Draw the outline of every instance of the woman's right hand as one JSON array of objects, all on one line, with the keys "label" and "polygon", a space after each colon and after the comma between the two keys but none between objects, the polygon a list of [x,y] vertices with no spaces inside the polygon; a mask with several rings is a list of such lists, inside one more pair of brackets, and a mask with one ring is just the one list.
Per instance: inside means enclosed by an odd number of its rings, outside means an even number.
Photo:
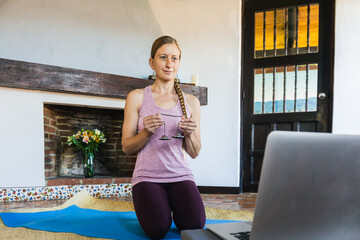
[{"label": "woman's right hand", "polygon": [[155,115],[150,115],[143,118],[143,122],[144,128],[145,129],[149,132],[153,134],[155,133],[156,129],[157,129],[164,124],[164,122],[161,117],[161,114],[159,113]]}]

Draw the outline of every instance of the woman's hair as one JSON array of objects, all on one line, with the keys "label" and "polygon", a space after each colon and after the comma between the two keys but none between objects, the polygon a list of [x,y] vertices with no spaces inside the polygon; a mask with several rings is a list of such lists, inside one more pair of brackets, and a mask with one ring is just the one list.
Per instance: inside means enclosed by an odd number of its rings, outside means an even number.
[{"label": "woman's hair", "polygon": [[[157,38],[154,42],[151,49],[151,57],[153,60],[158,49],[162,46],[166,44],[175,44],[179,50],[180,52],[179,59],[181,59],[181,50],[177,41],[173,38],[169,36],[164,36]],[[174,83],[174,87],[179,99],[181,106],[182,112],[186,119],[187,117],[187,113],[185,105],[184,98],[183,94],[179,86],[179,79],[175,79]]]}]

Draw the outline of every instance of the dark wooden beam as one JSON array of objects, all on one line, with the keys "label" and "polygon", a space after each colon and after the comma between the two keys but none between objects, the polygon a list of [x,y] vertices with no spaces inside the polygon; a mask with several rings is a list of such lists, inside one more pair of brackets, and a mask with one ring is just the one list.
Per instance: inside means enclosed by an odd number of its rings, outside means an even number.
[{"label": "dark wooden beam", "polygon": [[[102,73],[62,67],[12,60],[0,58],[0,86],[5,87],[45,91],[89,95],[125,99],[130,91],[139,88],[143,88],[153,83],[152,80]],[[199,100],[201,105],[207,105],[207,88],[185,84],[180,84],[181,89],[185,92],[196,96]]]}]

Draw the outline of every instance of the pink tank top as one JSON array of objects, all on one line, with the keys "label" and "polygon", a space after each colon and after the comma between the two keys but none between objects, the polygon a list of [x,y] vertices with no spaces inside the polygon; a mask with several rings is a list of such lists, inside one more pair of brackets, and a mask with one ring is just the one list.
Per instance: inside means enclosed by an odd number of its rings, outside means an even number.
[{"label": "pink tank top", "polygon": [[[185,157],[185,151],[183,148],[183,138],[173,138],[171,137],[177,133],[177,127],[182,115],[181,106],[179,100],[176,105],[176,106],[171,109],[164,109],[157,106],[152,95],[151,86],[146,86],[143,101],[139,111],[138,132],[144,129],[143,122],[143,118],[150,115],[155,115],[158,113],[163,113],[162,118],[165,122],[165,133],[171,140],[159,140],[164,134],[164,125],[157,129],[148,142],[138,153],[135,168],[133,173],[132,182],[133,186],[138,183],[143,181],[160,183],[190,180],[194,181],[193,175],[188,161]],[[185,104],[188,116],[191,114],[185,96]],[[165,114],[173,115],[178,117],[165,116]]]}]

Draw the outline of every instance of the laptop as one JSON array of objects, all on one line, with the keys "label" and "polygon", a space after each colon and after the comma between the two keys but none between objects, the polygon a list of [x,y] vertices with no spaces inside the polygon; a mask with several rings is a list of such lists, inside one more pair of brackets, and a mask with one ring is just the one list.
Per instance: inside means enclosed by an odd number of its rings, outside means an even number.
[{"label": "laptop", "polygon": [[360,136],[352,135],[341,135],[326,133],[312,133],[275,131],[269,134],[266,145],[253,222],[252,226],[245,222],[205,225],[208,229],[223,239],[245,239],[251,229],[250,240],[295,240],[314,239],[319,240],[360,239]]}]

